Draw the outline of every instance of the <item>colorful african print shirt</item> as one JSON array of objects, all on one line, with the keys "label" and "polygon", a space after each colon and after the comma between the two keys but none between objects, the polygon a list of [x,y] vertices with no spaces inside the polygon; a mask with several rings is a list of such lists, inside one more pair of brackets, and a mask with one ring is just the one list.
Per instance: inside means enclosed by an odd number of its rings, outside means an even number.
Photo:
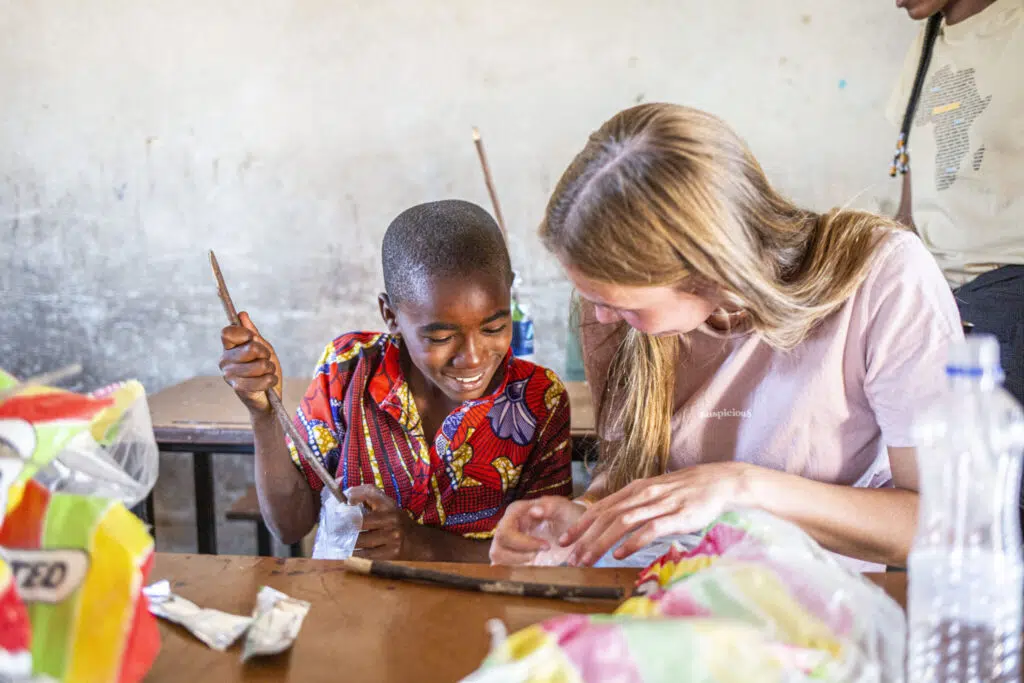
[{"label": "colorful african print shirt", "polygon": [[[506,507],[517,499],[571,494],[570,410],[567,391],[554,372],[507,354],[504,377],[494,393],[462,404],[445,418],[432,443],[426,439],[413,397],[400,366],[400,337],[386,334],[357,332],[340,336],[327,346],[294,419],[296,426],[327,470],[334,473],[341,489],[364,484],[375,484],[420,524],[442,528],[471,538],[490,538]],[[292,458],[315,491],[323,486],[289,440]]]}]

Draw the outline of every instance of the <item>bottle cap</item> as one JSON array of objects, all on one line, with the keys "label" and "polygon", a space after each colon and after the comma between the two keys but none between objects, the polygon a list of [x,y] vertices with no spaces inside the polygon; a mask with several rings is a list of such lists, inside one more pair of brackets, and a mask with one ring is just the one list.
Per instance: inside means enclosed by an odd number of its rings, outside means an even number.
[{"label": "bottle cap", "polygon": [[952,344],[949,349],[946,370],[948,376],[995,377],[997,381],[1001,381],[1003,377],[1000,359],[1000,348],[996,337],[990,334],[979,334],[970,334],[959,342]]}]

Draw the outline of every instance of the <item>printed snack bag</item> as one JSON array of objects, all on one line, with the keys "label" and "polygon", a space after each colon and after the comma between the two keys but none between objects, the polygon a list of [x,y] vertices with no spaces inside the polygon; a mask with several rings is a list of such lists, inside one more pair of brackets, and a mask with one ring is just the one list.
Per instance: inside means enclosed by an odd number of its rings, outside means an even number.
[{"label": "printed snack bag", "polygon": [[[118,500],[98,496],[53,492],[31,477],[52,463],[72,440],[94,429],[105,433],[117,420],[118,401],[109,396],[86,396],[47,387],[29,387],[0,401],[0,490],[7,498],[0,530],[0,556],[9,570],[11,582],[24,606],[32,632],[23,645],[31,652],[31,675],[72,683],[132,683],[143,679],[159,651],[159,633],[142,591],[152,564],[154,545],[145,525]],[[12,378],[0,371],[0,390],[13,384]],[[13,646],[0,639],[0,657]],[[0,568],[0,601],[5,597]]]}]

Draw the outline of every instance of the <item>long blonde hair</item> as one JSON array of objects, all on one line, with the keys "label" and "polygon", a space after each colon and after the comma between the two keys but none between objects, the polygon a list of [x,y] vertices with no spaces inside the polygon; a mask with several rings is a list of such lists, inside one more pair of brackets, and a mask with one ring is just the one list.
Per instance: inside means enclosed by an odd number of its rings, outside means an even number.
[{"label": "long blonde hair", "polygon": [[[699,283],[717,288],[726,301],[746,312],[751,328],[775,348],[790,349],[800,343],[819,322],[843,304],[862,282],[878,240],[888,229],[901,229],[896,223],[865,212],[837,209],[821,215],[798,207],[775,191],[746,145],[723,121],[702,111],[670,104],[643,104],[618,113],[594,133],[563,174],[549,202],[539,234],[549,250],[589,279],[626,286],[676,286]],[[623,438],[602,442],[599,469],[607,474],[610,490],[615,491],[633,480],[666,472],[671,439],[670,420],[674,402],[676,367],[681,351],[679,337],[654,337],[629,328],[611,363],[598,409],[602,426],[614,421]]]}]

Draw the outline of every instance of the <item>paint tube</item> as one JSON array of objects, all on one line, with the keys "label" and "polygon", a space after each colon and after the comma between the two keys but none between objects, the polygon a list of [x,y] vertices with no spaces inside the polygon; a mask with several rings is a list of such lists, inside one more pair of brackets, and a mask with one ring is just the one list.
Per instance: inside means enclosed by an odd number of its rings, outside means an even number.
[{"label": "paint tube", "polygon": [[156,616],[181,625],[209,647],[218,651],[224,651],[229,647],[249,628],[253,621],[252,617],[243,617],[213,609],[201,608],[189,601],[171,592],[169,581],[163,580],[145,588],[143,592],[148,599],[150,612]]},{"label": "paint tube", "polygon": [[310,607],[310,603],[290,597],[272,588],[263,586],[257,596],[257,604],[252,625],[247,634],[242,657],[243,663],[255,656],[275,655],[289,649],[295,641],[304,619]]}]

